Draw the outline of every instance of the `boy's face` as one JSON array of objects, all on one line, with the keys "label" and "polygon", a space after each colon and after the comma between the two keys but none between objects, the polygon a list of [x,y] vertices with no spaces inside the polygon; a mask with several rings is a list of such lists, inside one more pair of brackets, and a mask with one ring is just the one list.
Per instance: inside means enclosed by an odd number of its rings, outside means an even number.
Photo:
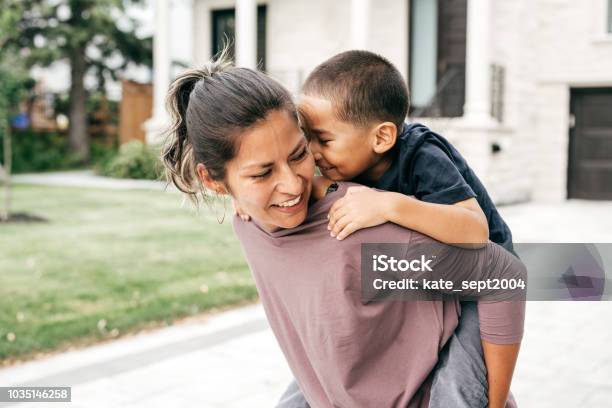
[{"label": "boy's face", "polygon": [[363,173],[376,163],[377,157],[373,149],[373,133],[369,128],[363,129],[338,119],[337,118],[330,100],[319,97],[302,95],[299,102],[299,110],[305,122],[304,127],[310,142],[310,148],[316,163],[322,174],[328,178],[336,181],[351,180]]}]

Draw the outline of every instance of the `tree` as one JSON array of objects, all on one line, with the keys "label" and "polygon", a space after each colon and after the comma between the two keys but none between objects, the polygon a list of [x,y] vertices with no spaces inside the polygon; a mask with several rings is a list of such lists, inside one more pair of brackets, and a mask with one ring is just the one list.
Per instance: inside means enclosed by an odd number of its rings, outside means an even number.
[{"label": "tree", "polygon": [[3,53],[0,53],[0,135],[2,138],[2,143],[3,157],[1,158],[0,173],[0,180],[2,180],[4,185],[4,198],[3,202],[0,206],[0,221],[7,221],[9,217],[11,202],[11,184],[10,180],[12,163],[12,157],[11,118],[14,113],[14,107],[17,106],[24,92],[27,76],[23,75],[23,71],[18,68],[18,61]]},{"label": "tree", "polygon": [[10,180],[12,155],[11,125],[10,121],[16,107],[19,103],[27,88],[32,86],[27,75],[27,71],[17,56],[5,46],[11,33],[13,33],[22,11],[18,4],[7,7],[1,7],[0,12],[0,134],[2,138],[3,156],[0,160],[0,179],[4,185],[4,199],[0,206],[0,221],[7,221],[10,215],[11,197],[11,184]]},{"label": "tree", "polygon": [[84,161],[88,161],[90,156],[90,143],[87,131],[87,119],[86,104],[88,96],[85,86],[85,77],[90,73],[97,80],[98,89],[104,89],[105,82],[109,79],[117,80],[117,75],[126,68],[129,63],[152,65],[152,38],[141,39],[136,35],[137,25],[134,19],[127,16],[126,6],[140,1],[116,0],[0,0],[0,2],[13,5],[17,2],[23,10],[14,33],[7,42],[7,46],[13,46],[23,55],[28,66],[38,65],[47,66],[57,61],[64,60],[68,62],[70,69],[69,145],[74,154]]}]

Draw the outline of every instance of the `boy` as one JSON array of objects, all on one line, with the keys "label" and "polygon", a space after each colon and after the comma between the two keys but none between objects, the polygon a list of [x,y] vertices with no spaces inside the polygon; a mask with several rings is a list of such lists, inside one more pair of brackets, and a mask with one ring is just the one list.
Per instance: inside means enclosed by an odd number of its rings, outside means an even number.
[{"label": "boy", "polygon": [[[490,240],[513,252],[511,232],[497,211],[485,188],[460,154],[449,142],[422,125],[404,123],[409,104],[407,88],[401,75],[394,66],[382,57],[368,51],[348,51],[335,56],[319,65],[306,79],[299,104],[300,115],[316,162],[322,174],[333,181],[350,180],[385,191],[378,191],[365,187],[352,187],[330,210],[328,228],[332,237],[343,239],[356,230],[388,222],[392,222],[428,235],[441,242],[478,246]],[[488,403],[491,408],[506,406],[512,376],[520,344],[494,344],[482,340],[488,383]],[[450,356],[441,356],[441,364],[453,365],[457,359],[456,350],[478,346],[480,342],[477,326],[468,322],[478,319],[474,303],[464,303],[458,332],[461,339],[461,347],[449,344]],[[459,406],[465,392],[461,389],[453,390],[461,368],[454,371],[441,369],[433,381],[448,395],[456,395],[456,400],[443,402],[433,391],[430,406]]]}]

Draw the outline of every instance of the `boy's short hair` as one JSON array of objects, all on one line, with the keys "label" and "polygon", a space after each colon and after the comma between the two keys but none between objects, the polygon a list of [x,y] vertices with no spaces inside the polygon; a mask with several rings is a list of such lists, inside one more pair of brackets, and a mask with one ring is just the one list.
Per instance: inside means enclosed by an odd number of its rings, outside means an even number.
[{"label": "boy's short hair", "polygon": [[317,66],[307,78],[303,86],[303,94],[322,97],[330,100],[335,111],[338,119],[360,126],[365,126],[375,121],[388,121],[394,123],[399,132],[407,115],[409,106],[409,98],[407,86],[399,71],[385,58],[372,52],[360,50],[351,50],[336,55]]}]

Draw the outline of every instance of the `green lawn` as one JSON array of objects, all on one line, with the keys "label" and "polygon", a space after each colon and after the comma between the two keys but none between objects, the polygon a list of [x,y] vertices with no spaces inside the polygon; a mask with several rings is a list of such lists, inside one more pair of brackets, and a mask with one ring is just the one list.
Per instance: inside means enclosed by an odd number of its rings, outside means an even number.
[{"label": "green lawn", "polygon": [[25,224],[0,224],[0,362],[17,357],[27,357],[38,351],[52,350],[75,342],[82,343],[116,336],[156,323],[170,322],[174,319],[203,312],[209,309],[256,299],[257,293],[239,245],[232,231],[230,209],[223,225],[219,225],[214,214],[204,207],[198,215],[187,205],[182,208],[179,194],[150,191],[125,191],[29,186],[15,186],[13,212],[26,212],[47,218],[49,223]]}]

